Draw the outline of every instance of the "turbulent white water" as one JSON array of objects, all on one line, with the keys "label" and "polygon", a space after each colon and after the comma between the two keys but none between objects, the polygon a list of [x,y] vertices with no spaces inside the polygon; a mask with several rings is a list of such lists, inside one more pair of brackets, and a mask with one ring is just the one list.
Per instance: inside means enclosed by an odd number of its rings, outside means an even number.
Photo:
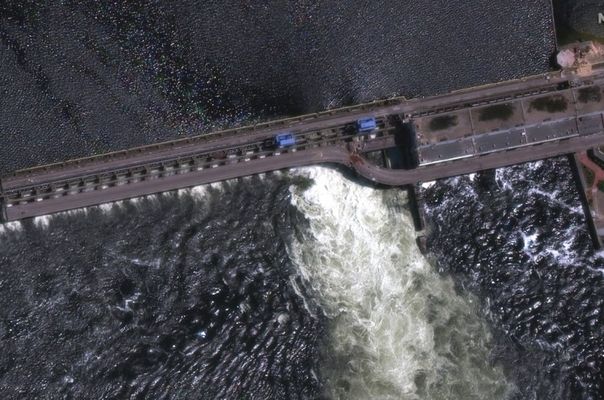
[{"label": "turbulent white water", "polygon": [[22,227],[20,222],[16,221],[17,222],[11,222],[0,224],[0,234],[3,234],[7,232],[16,231],[20,230]]},{"label": "turbulent white water", "polygon": [[291,191],[293,204],[304,213],[311,225],[307,237],[294,239],[290,247],[291,256],[306,282],[316,294],[328,319],[329,339],[325,349],[322,374],[326,379],[328,397],[335,399],[498,399],[507,397],[513,388],[505,381],[501,368],[489,364],[490,334],[486,325],[477,315],[475,301],[456,293],[451,280],[441,277],[426,261],[416,247],[411,217],[405,209],[406,195],[400,190],[383,191],[361,186],[346,179],[337,171],[315,167],[298,171],[314,180],[314,184],[304,192],[293,185]]}]

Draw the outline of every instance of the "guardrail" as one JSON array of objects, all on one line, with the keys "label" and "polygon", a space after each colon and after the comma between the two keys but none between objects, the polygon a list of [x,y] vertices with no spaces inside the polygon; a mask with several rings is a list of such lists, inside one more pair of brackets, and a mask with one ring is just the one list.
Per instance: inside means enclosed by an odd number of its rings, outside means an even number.
[{"label": "guardrail", "polygon": [[114,159],[120,157],[125,157],[146,152],[153,150],[162,150],[171,148],[180,145],[201,143],[223,138],[254,133],[266,130],[289,126],[291,124],[320,119],[324,117],[331,117],[359,111],[400,104],[407,99],[403,96],[381,100],[309,114],[293,117],[270,121],[242,127],[210,132],[190,137],[178,139],[147,145],[90,156],[72,159],[60,162],[42,165],[18,170],[3,176],[3,178],[20,176],[48,170],[58,167],[64,167],[72,165],[79,165],[84,163]]},{"label": "guardrail", "polygon": [[65,179],[60,179],[29,186],[10,188],[4,191],[5,205],[10,208],[13,204],[24,204],[37,201],[96,190],[101,190],[118,185],[191,172],[249,161],[253,159],[278,156],[282,153],[292,152],[314,147],[335,145],[353,140],[365,140],[366,136],[371,135],[375,138],[381,138],[389,136],[394,128],[386,119],[380,119],[378,130],[360,135],[355,132],[346,132],[346,126],[341,126],[335,135],[322,135],[320,131],[316,132],[312,131],[296,135],[298,139],[296,145],[284,149],[270,148],[265,148],[259,143],[253,148],[246,144],[227,149],[219,154],[215,151],[203,152],[189,156],[164,159],[158,162],[149,163],[113,170],[102,171]]},{"label": "guardrail", "polygon": [[[158,151],[178,146],[206,142],[222,138],[240,135],[244,135],[281,127],[286,127],[293,124],[320,119],[326,117],[331,117],[369,110],[373,110],[377,108],[403,104],[413,101],[421,101],[421,99],[408,100],[405,96],[397,96],[391,98],[380,100],[313,113],[263,122],[257,124],[205,133],[191,137],[183,138],[121,150],[37,166],[18,170],[3,176],[6,177],[16,177],[45,171],[59,167],[64,167],[98,161],[106,161],[121,157],[125,157],[150,151]],[[471,88],[462,89],[434,97],[434,98],[443,97],[454,94],[459,94],[484,89],[494,88],[520,82],[525,82],[533,80],[539,81],[547,77],[559,79],[560,73],[554,72],[530,76],[510,81],[487,84]],[[434,112],[447,112],[440,110]]]}]

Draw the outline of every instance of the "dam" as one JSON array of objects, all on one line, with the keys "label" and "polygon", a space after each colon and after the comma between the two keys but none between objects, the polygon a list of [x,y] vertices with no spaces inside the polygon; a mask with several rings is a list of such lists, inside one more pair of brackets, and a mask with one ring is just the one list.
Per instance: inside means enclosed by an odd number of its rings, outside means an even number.
[{"label": "dam", "polygon": [[[583,151],[604,144],[604,103],[601,94],[604,83],[604,72],[595,68],[587,74],[578,74],[564,70],[417,99],[395,98],[182,139],[15,171],[0,178],[1,221],[7,222],[187,187],[288,168],[318,164],[338,164],[351,169],[369,181],[392,186],[401,186]],[[414,159],[414,163],[398,169],[386,168],[373,160],[370,154],[396,149]],[[293,143],[283,148],[275,146],[273,140],[281,132],[291,132]],[[375,128],[361,133],[355,127],[358,119],[369,118],[375,121]]]}]

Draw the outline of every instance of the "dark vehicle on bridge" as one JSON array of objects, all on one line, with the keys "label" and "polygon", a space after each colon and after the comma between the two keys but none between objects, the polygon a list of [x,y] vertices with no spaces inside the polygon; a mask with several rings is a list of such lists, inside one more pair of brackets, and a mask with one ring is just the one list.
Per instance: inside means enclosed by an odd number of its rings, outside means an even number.
[{"label": "dark vehicle on bridge", "polygon": [[275,136],[275,143],[278,148],[290,147],[296,144],[296,140],[292,133],[286,132],[288,133],[281,133]]},{"label": "dark vehicle on bridge", "polygon": [[273,149],[275,146],[275,139],[273,138],[266,138],[262,143],[262,147],[265,149]]},{"label": "dark vehicle on bridge", "polygon": [[358,120],[357,123],[357,128],[359,132],[367,132],[375,130],[377,127],[376,119],[373,117],[366,117],[368,118],[363,118]]},{"label": "dark vehicle on bridge", "polygon": [[227,155],[226,151],[222,150],[218,150],[220,151],[216,151],[210,154],[210,156],[212,159],[216,159],[221,160],[226,158],[227,156]]}]

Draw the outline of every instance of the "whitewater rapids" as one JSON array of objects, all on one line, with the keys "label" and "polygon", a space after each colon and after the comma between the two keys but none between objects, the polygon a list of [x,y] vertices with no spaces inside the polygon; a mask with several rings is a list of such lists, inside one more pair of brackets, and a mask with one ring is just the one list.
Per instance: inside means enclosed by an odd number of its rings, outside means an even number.
[{"label": "whitewater rapids", "polygon": [[491,365],[489,361],[491,335],[485,322],[479,315],[475,299],[457,293],[451,279],[439,275],[418,250],[404,191],[396,189],[378,190],[353,183],[336,171],[318,166],[296,171],[314,182],[306,190],[291,185],[291,203],[306,216],[309,226],[306,234],[295,236],[289,247],[290,255],[308,289],[301,292],[312,293],[327,318],[329,336],[322,351],[321,374],[326,383],[325,396],[335,399],[504,399],[515,390],[505,379],[500,367]]}]

